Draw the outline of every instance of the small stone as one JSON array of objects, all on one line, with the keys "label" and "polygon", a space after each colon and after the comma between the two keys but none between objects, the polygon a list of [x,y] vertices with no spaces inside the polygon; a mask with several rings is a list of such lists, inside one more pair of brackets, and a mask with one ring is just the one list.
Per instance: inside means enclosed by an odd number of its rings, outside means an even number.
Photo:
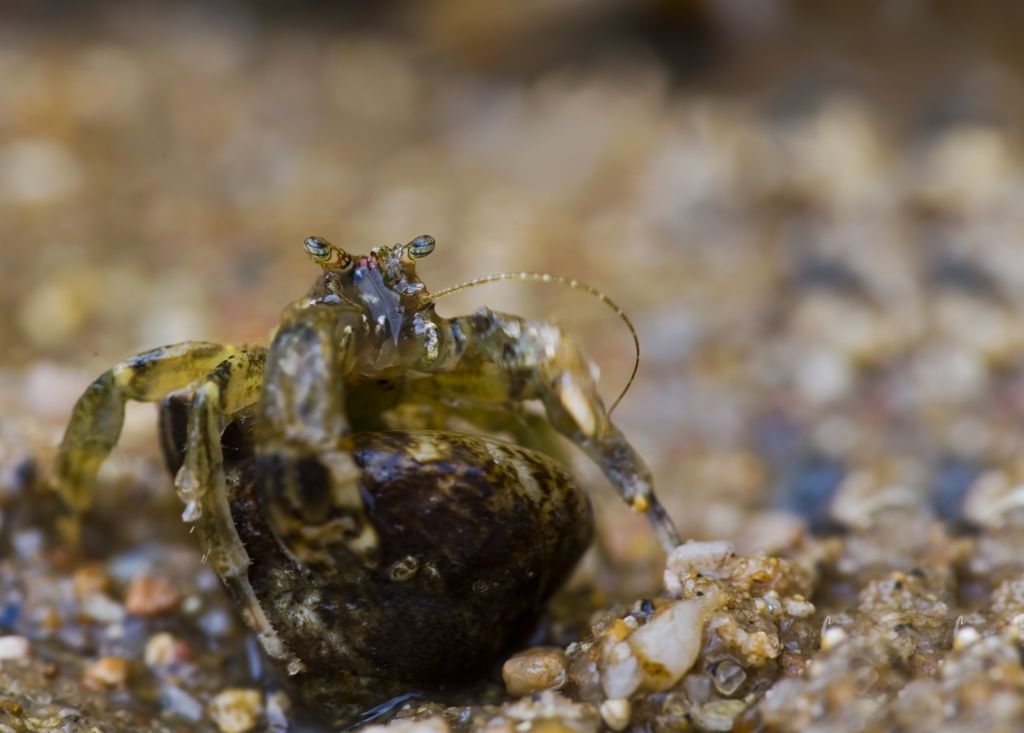
[{"label": "small stone", "polygon": [[259,690],[243,688],[229,688],[218,694],[210,703],[207,709],[208,714],[222,733],[246,733],[256,726],[262,713],[262,702]]},{"label": "small stone", "polygon": [[783,603],[787,615],[796,618],[808,618],[815,613],[815,606],[811,603],[799,597],[793,598],[786,598]]},{"label": "small stone", "polygon": [[697,575],[714,579],[721,579],[724,573],[723,566],[734,550],[733,544],[725,541],[705,542],[689,541],[676,547],[670,554],[666,564],[666,585],[670,585],[667,577],[686,578]]},{"label": "small stone", "polygon": [[567,681],[566,658],[561,649],[549,647],[540,647],[521,652],[509,658],[502,667],[502,674],[508,693],[515,696],[528,695],[546,690],[560,689]]},{"label": "small stone", "polygon": [[733,730],[735,719],[746,710],[749,704],[741,700],[717,700],[701,706],[696,711],[694,716],[695,720],[702,729],[710,731],[729,731]]},{"label": "small stone", "polygon": [[605,700],[600,707],[600,712],[602,719],[609,728],[614,731],[623,731],[629,724],[632,713],[632,706],[629,700],[620,698]]},{"label": "small stone", "polygon": [[111,624],[119,623],[124,620],[125,612],[124,607],[104,593],[97,592],[87,595],[81,602],[81,613],[88,618],[97,622]]},{"label": "small stone", "polygon": [[822,632],[820,647],[822,651],[828,651],[845,641],[848,637],[847,633],[842,627],[836,626],[830,626]]},{"label": "small stone", "polygon": [[164,713],[174,715],[197,724],[202,718],[203,710],[202,704],[186,691],[174,685],[166,685],[160,689],[160,698]]},{"label": "small stone", "polygon": [[155,616],[172,609],[179,603],[181,596],[171,583],[164,578],[146,575],[142,575],[134,578],[128,589],[125,604],[128,613],[135,615],[148,616]]},{"label": "small stone", "polygon": [[953,642],[953,650],[959,651],[975,643],[981,639],[980,633],[973,626],[963,626],[955,631]]},{"label": "small stone", "polygon": [[23,659],[29,656],[31,649],[31,645],[28,639],[22,636],[12,635],[7,636],[0,636],[0,661],[15,660]]},{"label": "small stone", "polygon": [[649,623],[632,634],[628,642],[639,661],[644,684],[648,689],[656,691],[667,690],[676,684],[695,662],[700,651],[704,624],[710,612],[718,602],[717,594],[709,593],[702,598],[677,602],[654,617]]},{"label": "small stone", "polygon": [[450,728],[443,718],[435,716],[421,720],[395,720],[387,725],[373,725],[361,729],[361,733],[450,733]]},{"label": "small stone", "polygon": [[705,674],[687,674],[683,681],[683,690],[687,698],[692,702],[696,704],[700,704],[705,702],[710,698],[711,692],[711,680]]},{"label": "small stone", "polygon": [[85,670],[83,677],[83,684],[92,688],[119,687],[126,683],[128,674],[128,661],[122,657],[110,656],[105,656],[88,666]]},{"label": "small stone", "polygon": [[633,694],[642,682],[642,677],[638,660],[628,642],[620,641],[612,646],[607,652],[602,664],[601,675],[601,685],[606,696],[610,698],[626,698]]},{"label": "small stone", "polygon": [[166,632],[159,632],[148,639],[144,651],[144,660],[147,667],[152,668],[160,668],[167,667],[187,661],[191,656],[191,650],[187,643]]},{"label": "small stone", "polygon": [[726,697],[730,697],[739,689],[746,679],[747,675],[745,670],[739,665],[729,659],[721,661],[715,668],[714,673],[714,684],[719,693]]},{"label": "small stone", "polygon": [[74,573],[72,579],[75,595],[80,601],[94,594],[103,593],[109,587],[109,577],[101,564],[91,563],[78,568]]},{"label": "small stone", "polygon": [[289,729],[289,715],[291,708],[291,702],[288,696],[282,691],[277,691],[267,695],[265,714],[267,726],[269,730],[284,733]]}]

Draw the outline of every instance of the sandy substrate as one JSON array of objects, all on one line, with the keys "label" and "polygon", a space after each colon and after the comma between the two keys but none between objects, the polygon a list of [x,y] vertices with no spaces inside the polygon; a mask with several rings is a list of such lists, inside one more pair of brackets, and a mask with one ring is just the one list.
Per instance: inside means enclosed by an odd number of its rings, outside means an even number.
[{"label": "sandy substrate", "polygon": [[[316,272],[300,249],[303,236],[318,233],[355,251],[431,233],[439,247],[419,268],[430,289],[506,270],[546,271],[590,281],[618,301],[637,325],[643,350],[639,377],[614,417],[651,465],[660,494],[684,537],[702,541],[664,559],[642,520],[631,516],[582,457],[573,466],[598,506],[600,541],[524,653],[471,690],[413,698],[396,708],[401,725],[434,730],[697,730],[844,731],[1018,730],[1024,727],[1024,553],[1024,369],[1024,221],[1019,48],[1009,20],[915,3],[866,17],[860,9],[807,12],[777,4],[757,17],[692,3],[611,4],[600,13],[573,2],[508,15],[449,0],[428,16],[400,4],[370,15],[273,14],[242,5],[155,7],[101,2],[91,14],[0,11],[0,423],[0,731],[281,730],[299,725],[289,699],[189,536],[157,449],[152,407],[132,406],[121,445],[102,473],[83,551],[73,553],[55,530],[60,507],[47,488],[53,452],[75,398],[95,375],[131,352],[184,339],[264,344],[282,306],[305,291]],[[438,308],[453,315],[482,304],[533,317],[552,317],[581,338],[603,372],[603,394],[613,399],[632,368],[629,334],[599,302],[541,285],[470,290]]]}]

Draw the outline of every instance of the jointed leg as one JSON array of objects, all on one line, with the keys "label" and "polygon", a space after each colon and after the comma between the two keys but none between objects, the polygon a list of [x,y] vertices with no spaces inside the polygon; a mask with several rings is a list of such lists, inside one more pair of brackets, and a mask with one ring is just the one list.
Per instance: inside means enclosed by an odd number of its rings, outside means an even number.
[{"label": "jointed leg", "polygon": [[271,525],[279,539],[298,562],[311,566],[323,563],[336,566],[337,552],[349,553],[366,562],[373,563],[378,545],[376,531],[366,520],[359,485],[359,470],[351,455],[350,431],[345,409],[344,378],[354,367],[356,330],[362,328],[362,315],[325,306],[314,306],[297,312],[280,327],[269,351],[260,402],[261,423],[260,472],[265,491]]},{"label": "jointed leg", "polygon": [[198,379],[236,351],[235,347],[201,342],[185,342],[144,352],[121,362],[105,372],[90,385],[76,403],[57,456],[56,488],[69,507],[78,512],[88,508],[91,500],[90,492],[98,470],[117,442],[123,425],[126,400],[156,401]]},{"label": "jointed leg", "polygon": [[233,596],[240,604],[248,624],[254,631],[268,655],[285,663],[292,674],[302,670],[302,663],[285,646],[264,613],[248,578],[249,556],[238,534],[232,517],[226,486],[221,443],[221,433],[227,418],[258,401],[265,360],[265,349],[254,349],[237,353],[220,363],[194,391],[190,410],[188,434],[184,462],[175,481],[179,495],[186,504],[184,519],[195,522],[203,546],[212,565]]},{"label": "jointed leg", "polygon": [[590,363],[574,340],[553,325],[495,313],[483,307],[475,315],[454,320],[460,331],[467,336],[467,346],[456,368],[479,373],[484,380],[490,379],[489,370],[497,365],[507,388],[506,396],[515,399],[539,399],[544,405],[552,425],[593,459],[632,508],[647,515],[662,545],[668,552],[679,543],[678,532],[654,494],[652,477],[645,463],[614,424],[610,421],[593,379]]}]

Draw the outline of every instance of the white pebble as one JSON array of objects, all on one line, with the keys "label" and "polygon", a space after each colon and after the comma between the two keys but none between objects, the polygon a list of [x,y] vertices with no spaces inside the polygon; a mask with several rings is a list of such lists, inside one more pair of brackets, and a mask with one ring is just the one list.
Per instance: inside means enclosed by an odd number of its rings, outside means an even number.
[{"label": "white pebble", "polygon": [[828,651],[845,641],[848,637],[847,633],[842,627],[836,626],[831,626],[824,630],[821,636],[821,642],[820,647],[822,651]]},{"label": "white pebble", "polygon": [[83,614],[94,621],[110,624],[120,623],[124,621],[125,615],[124,607],[104,593],[92,593],[82,600],[81,609]]},{"label": "white pebble", "polygon": [[373,725],[361,729],[361,733],[449,733],[450,729],[445,720],[439,717],[433,717],[422,720],[396,720],[387,725]]},{"label": "white pebble", "polygon": [[700,652],[703,635],[703,628],[708,615],[718,602],[717,594],[710,593],[700,598],[675,603],[629,637],[628,642],[639,661],[645,688],[656,691],[667,690],[676,684],[695,662]]},{"label": "white pebble", "polygon": [[22,636],[11,635],[7,636],[0,636],[0,661],[9,660],[14,660],[26,658],[30,654],[31,646],[29,640]]},{"label": "white pebble", "polygon": [[733,552],[733,544],[726,541],[704,542],[690,541],[676,547],[670,554],[667,563],[667,571],[684,578],[699,575],[714,579],[724,577],[722,565]]},{"label": "white pebble", "polygon": [[622,731],[627,727],[630,721],[632,712],[632,707],[629,699],[607,699],[600,705],[600,713],[603,720],[608,727],[614,731]]},{"label": "white pebble", "polygon": [[963,626],[956,630],[953,641],[953,650],[959,651],[975,643],[981,639],[980,633],[973,626]]},{"label": "white pebble", "polygon": [[638,661],[631,647],[626,641],[615,643],[607,654],[602,667],[601,682],[605,695],[611,698],[627,698],[639,687],[642,677]]},{"label": "white pebble", "polygon": [[795,618],[807,618],[813,615],[816,609],[814,605],[806,600],[791,598],[785,598],[784,603],[786,614]]}]

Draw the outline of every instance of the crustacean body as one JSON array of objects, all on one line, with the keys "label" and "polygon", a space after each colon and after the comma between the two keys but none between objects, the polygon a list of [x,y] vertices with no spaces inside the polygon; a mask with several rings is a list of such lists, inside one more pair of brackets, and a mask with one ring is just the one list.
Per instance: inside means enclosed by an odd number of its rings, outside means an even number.
[{"label": "crustacean body", "polygon": [[[433,250],[434,240],[424,235],[403,246],[377,248],[357,258],[317,237],[305,240],[306,251],[323,269],[308,295],[288,306],[268,348],[245,349],[191,341],[134,356],[108,370],[87,389],[76,405],[57,458],[57,488],[72,509],[85,509],[97,470],[119,438],[126,400],[160,401],[163,448],[188,520],[196,525],[204,550],[268,655],[281,664],[310,708],[327,721],[346,723],[391,697],[479,674],[536,615],[543,603],[571,571],[593,535],[589,502],[554,458],[556,433],[565,436],[592,457],[632,507],[647,514],[666,548],[676,543],[675,530],[654,496],[647,468],[607,415],[593,380],[591,366],[574,341],[553,325],[481,309],[469,316],[444,320],[415,272],[414,261]],[[521,408],[524,400],[540,400],[547,420]]]}]

